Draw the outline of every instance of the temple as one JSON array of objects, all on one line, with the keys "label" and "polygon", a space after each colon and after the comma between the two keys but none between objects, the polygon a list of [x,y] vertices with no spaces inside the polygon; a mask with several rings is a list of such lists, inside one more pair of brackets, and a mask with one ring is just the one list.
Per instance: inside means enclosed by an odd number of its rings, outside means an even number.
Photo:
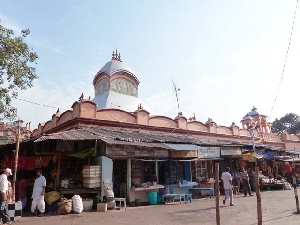
[{"label": "temple", "polygon": [[241,119],[241,128],[233,122],[230,126],[223,126],[218,124],[210,118],[205,122],[196,121],[195,118],[191,120],[187,119],[184,115],[179,114],[174,118],[170,118],[163,115],[153,115],[150,108],[138,98],[138,87],[140,82],[134,71],[121,60],[121,55],[117,50],[113,52],[111,60],[104,65],[95,76],[93,82],[95,92],[95,96],[92,100],[84,98],[83,93],[78,101],[74,102],[70,110],[63,112],[56,112],[48,122],[39,124],[38,128],[33,131],[33,136],[49,133],[58,132],[80,124],[85,125],[110,126],[123,128],[152,130],[169,133],[188,134],[192,136],[212,140],[223,140],[250,143],[251,141],[250,131],[247,129],[251,125],[257,127],[254,133],[256,143],[262,144],[273,147],[288,150],[300,149],[300,138],[296,135],[291,135],[286,132],[280,135],[271,132],[271,123],[267,121],[267,116],[258,113],[256,106]]}]

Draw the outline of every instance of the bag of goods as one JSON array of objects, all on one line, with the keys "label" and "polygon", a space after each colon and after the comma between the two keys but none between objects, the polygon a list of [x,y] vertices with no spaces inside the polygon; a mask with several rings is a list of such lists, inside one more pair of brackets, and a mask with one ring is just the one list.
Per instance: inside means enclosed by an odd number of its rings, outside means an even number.
[{"label": "bag of goods", "polygon": [[59,206],[57,213],[57,214],[61,215],[70,214],[72,211],[72,199],[62,198],[58,204],[58,208]]},{"label": "bag of goods", "polygon": [[82,199],[79,195],[75,195],[72,197],[73,207],[73,211],[76,213],[80,214],[83,210],[83,204]]},{"label": "bag of goods", "polygon": [[60,185],[62,188],[68,188],[69,184],[69,180],[67,179],[63,179],[65,180],[61,180]]},{"label": "bag of goods", "polygon": [[291,190],[292,188],[290,184],[289,183],[285,183],[285,190]]},{"label": "bag of goods", "polygon": [[116,207],[116,203],[113,199],[113,201],[107,202],[107,209],[114,209]]},{"label": "bag of goods", "polygon": [[59,192],[55,191],[50,191],[52,192],[45,193],[45,201],[50,205],[51,205],[55,202],[61,198],[61,196]]},{"label": "bag of goods", "polygon": [[114,192],[111,190],[110,190],[109,186],[107,186],[105,192],[106,202],[110,202],[113,201],[114,197]]}]

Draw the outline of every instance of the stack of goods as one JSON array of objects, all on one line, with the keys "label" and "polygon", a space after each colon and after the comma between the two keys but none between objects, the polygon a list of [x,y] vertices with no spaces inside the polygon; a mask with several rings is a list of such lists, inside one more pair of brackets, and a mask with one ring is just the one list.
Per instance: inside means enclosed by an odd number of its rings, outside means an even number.
[{"label": "stack of goods", "polygon": [[101,185],[101,166],[84,166],[82,170],[83,182],[83,187],[86,188],[99,188]]},{"label": "stack of goods", "polygon": [[114,198],[114,192],[111,190],[110,190],[109,186],[107,186],[105,192],[106,201],[107,205],[107,209],[113,209],[117,206],[116,205]]}]

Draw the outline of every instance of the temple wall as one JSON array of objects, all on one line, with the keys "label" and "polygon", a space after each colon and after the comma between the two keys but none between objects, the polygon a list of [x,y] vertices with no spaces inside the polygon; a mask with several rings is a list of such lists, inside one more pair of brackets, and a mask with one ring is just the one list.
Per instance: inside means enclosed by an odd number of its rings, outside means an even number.
[{"label": "temple wall", "polygon": [[[33,131],[33,137],[46,132],[58,126],[62,126],[67,122],[75,118],[91,119],[91,125],[98,120],[105,121],[111,121],[125,123],[119,126],[126,126],[126,123],[131,124],[137,124],[143,126],[159,127],[168,129],[173,128],[181,129],[191,131],[195,131],[192,136],[198,136],[202,138],[212,139],[229,140],[244,142],[249,142],[250,138],[250,132],[246,129],[241,129],[233,123],[231,127],[219,126],[215,123],[211,121],[206,125],[198,121],[192,121],[188,122],[186,118],[182,115],[178,116],[174,119],[163,116],[149,116],[149,113],[142,108],[139,109],[133,113],[131,113],[118,109],[97,109],[96,104],[88,100],[76,101],[72,106],[72,110],[68,110],[61,114],[53,114],[52,119],[45,124],[41,122],[36,130]],[[280,146],[284,145],[283,147],[289,150],[300,149],[300,139],[298,136],[285,133],[281,135],[270,133],[261,133],[254,130],[254,135],[257,141],[260,138],[260,142]]]}]

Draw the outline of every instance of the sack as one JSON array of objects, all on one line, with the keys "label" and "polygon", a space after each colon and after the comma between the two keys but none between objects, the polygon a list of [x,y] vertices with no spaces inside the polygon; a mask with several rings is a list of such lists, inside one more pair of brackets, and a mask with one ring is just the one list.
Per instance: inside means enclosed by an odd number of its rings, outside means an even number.
[{"label": "sack", "polygon": [[291,190],[292,188],[290,184],[289,183],[285,183],[285,190]]},{"label": "sack", "polygon": [[79,195],[75,195],[72,197],[73,205],[73,210],[74,212],[79,214],[80,213],[83,211],[83,204],[82,199]]},{"label": "sack", "polygon": [[114,201],[110,201],[112,202],[107,202],[107,209],[114,209],[116,206],[116,202]]},{"label": "sack", "polygon": [[114,198],[114,192],[113,191],[108,189],[109,190],[105,190],[105,194],[106,198]]},{"label": "sack", "polygon": [[45,201],[50,205],[51,205],[55,202],[61,198],[61,196],[59,192],[53,191],[51,192],[45,193]]},{"label": "sack", "polygon": [[70,214],[72,211],[72,199],[62,198],[58,204],[58,208],[59,206],[57,213],[57,214],[61,215]]}]

